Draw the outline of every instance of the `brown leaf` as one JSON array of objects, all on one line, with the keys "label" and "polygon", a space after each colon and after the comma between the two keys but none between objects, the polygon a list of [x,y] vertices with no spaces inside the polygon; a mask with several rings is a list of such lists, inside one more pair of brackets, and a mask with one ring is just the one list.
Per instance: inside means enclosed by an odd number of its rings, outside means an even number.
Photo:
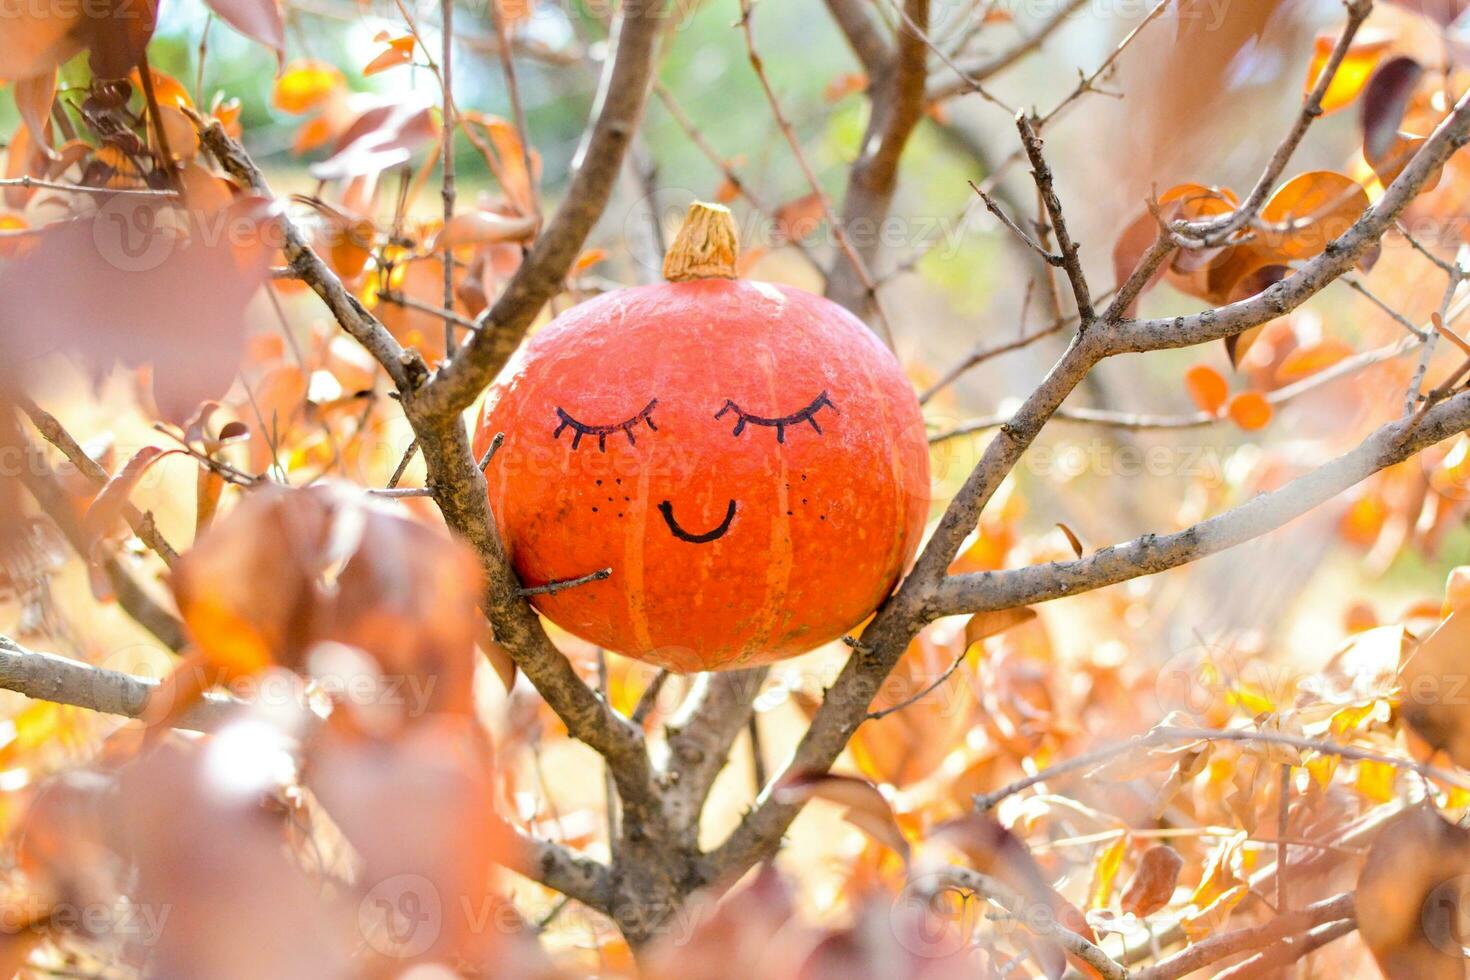
[{"label": "brown leaf", "polygon": [[782,204],[776,209],[773,218],[777,229],[782,238],[788,241],[803,241],[814,233],[824,219],[824,209],[821,195],[815,191],[804,196]]},{"label": "brown leaf", "polygon": [[[246,304],[269,276],[272,211],[266,202],[246,198],[217,213],[195,213],[134,196],[108,198],[95,216],[51,225],[24,257],[0,266],[0,293],[8,298],[0,307],[0,327],[12,355],[25,359],[60,349],[74,354],[98,376],[120,362],[129,366],[151,363],[155,400],[166,419],[184,420],[202,400],[221,395],[233,382],[244,341]],[[107,330],[96,329],[98,310],[107,310]]]},{"label": "brown leaf", "polygon": [[797,805],[813,798],[820,798],[845,806],[844,818],[881,845],[887,847],[907,860],[911,848],[899,828],[891,806],[879,790],[871,783],[862,779],[825,773],[798,773],[786,779],[774,791],[773,795],[779,802]]},{"label": "brown leaf", "polygon": [[1398,137],[1399,129],[1410,101],[1424,74],[1424,68],[1414,59],[1404,55],[1392,59],[1378,68],[1364,94],[1361,112],[1361,122],[1364,135],[1364,157],[1370,161],[1385,158]]},{"label": "brown leaf", "polygon": [[970,618],[965,627],[965,645],[969,646],[1023,623],[1031,621],[1037,617],[1036,611],[1029,607],[1015,607],[1007,609],[978,613]]},{"label": "brown leaf", "polygon": [[434,251],[474,244],[490,244],[527,241],[535,234],[537,223],[534,217],[511,216],[484,210],[456,214],[439,234],[431,247]]},{"label": "brown leaf", "polygon": [[16,81],[13,90],[14,101],[23,121],[30,133],[34,145],[47,157],[55,160],[59,156],[51,149],[49,129],[51,108],[56,95],[57,73],[53,70],[29,78]]},{"label": "brown leaf", "polygon": [[112,532],[119,523],[123,509],[127,505],[130,495],[149,468],[158,461],[170,455],[182,454],[182,450],[165,450],[159,447],[147,446],[137,451],[128,461],[120,471],[111,477],[90,505],[84,518],[84,525],[94,539],[104,537]]},{"label": "brown leaf", "polygon": [[1120,900],[1121,911],[1145,918],[1166,907],[1172,898],[1184,861],[1174,848],[1160,844],[1149,847],[1141,856],[1137,867]]},{"label": "brown leaf", "polygon": [[[372,698],[353,699],[340,706],[352,720],[373,731],[411,721],[427,713],[470,713],[473,705],[474,643],[477,625],[478,563],[463,545],[422,524],[375,505],[354,488],[320,484],[302,490],[254,489],[176,562],[169,581],[191,638],[212,666],[228,676],[249,675],[275,663],[303,673],[325,672],[331,682],[377,692]],[[313,649],[325,643],[337,646],[312,659]]]},{"label": "brown leaf", "polygon": [[1358,881],[1356,908],[1359,932],[1387,980],[1464,980],[1466,969],[1460,930],[1470,893],[1470,832],[1447,821],[1423,804],[1395,819],[1380,832],[1371,848]]},{"label": "brown leaf", "polygon": [[280,9],[275,0],[205,0],[210,8],[224,21],[245,36],[262,44],[276,52],[278,59],[283,58],[285,46],[284,24]]},{"label": "brown leaf", "polygon": [[1405,722],[1430,745],[1445,752],[1461,767],[1470,766],[1470,712],[1466,711],[1465,699],[1470,692],[1466,679],[1470,674],[1470,612],[1456,611],[1444,620],[1408,654],[1399,671],[1401,698],[1400,711]]},{"label": "brown leaf", "polygon": [[1058,522],[1055,526],[1061,531],[1075,555],[1079,559],[1083,557],[1084,549],[1078,537],[1066,524]]},{"label": "brown leaf", "polygon": [[333,153],[329,158],[310,167],[312,175],[321,180],[342,180],[376,174],[409,161],[417,150],[438,138],[438,125],[428,104],[406,100],[378,106],[361,114],[337,140]]}]

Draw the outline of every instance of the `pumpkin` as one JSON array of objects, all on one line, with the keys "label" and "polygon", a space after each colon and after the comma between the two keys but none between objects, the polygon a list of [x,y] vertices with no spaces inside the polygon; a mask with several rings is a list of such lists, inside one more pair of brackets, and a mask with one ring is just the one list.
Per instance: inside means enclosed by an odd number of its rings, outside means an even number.
[{"label": "pumpkin", "polygon": [[723,206],[695,204],[664,262],[665,283],[616,290],[575,306],[535,333],[490,389],[477,430],[477,459],[498,433],[505,438],[486,470],[490,503],[515,572],[531,588],[611,569],[608,578],[533,596],[537,610],[568,632],[610,650],[682,673],[749,666],[797,655],[839,637],[867,617],[888,594],[917,547],[929,505],[929,459],[918,400],[891,352],[854,316],[830,301],[795,288],[735,279],[736,242],[732,217]]}]

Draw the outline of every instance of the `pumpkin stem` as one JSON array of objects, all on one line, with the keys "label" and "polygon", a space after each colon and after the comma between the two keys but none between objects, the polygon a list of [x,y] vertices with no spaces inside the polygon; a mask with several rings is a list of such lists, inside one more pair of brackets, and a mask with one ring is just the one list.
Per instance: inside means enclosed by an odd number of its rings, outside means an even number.
[{"label": "pumpkin stem", "polygon": [[709,278],[737,278],[738,239],[733,217],[729,209],[721,205],[695,201],[690,207],[684,222],[663,261],[663,275],[670,283]]}]

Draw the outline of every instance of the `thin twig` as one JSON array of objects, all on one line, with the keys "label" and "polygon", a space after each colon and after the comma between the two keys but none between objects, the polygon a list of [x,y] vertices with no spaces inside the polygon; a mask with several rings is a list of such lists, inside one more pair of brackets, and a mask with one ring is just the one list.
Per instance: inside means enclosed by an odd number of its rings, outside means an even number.
[{"label": "thin twig", "polygon": [[1011,219],[994,199],[971,180],[968,184],[980,198],[988,210],[1026,247],[1042,258],[1048,265],[1061,266],[1064,261],[1064,257],[1049,251],[1032,238]]},{"label": "thin twig", "polygon": [[1280,745],[1358,761],[1373,761],[1409,771],[1462,788],[1470,789],[1470,778],[1410,759],[1324,740],[1295,736],[1286,733],[1235,729],[1199,728],[1160,726],[1130,740],[1109,744],[1066,760],[993,791],[974,796],[974,805],[977,811],[984,812],[994,808],[1000,801],[1041,783],[1054,781],[1062,776],[1093,767],[1118,756],[1153,747],[1181,742],[1224,741]]},{"label": "thin twig", "polygon": [[823,215],[839,248],[874,302],[888,345],[893,346],[892,332],[876,296],[876,285],[865,263],[851,243],[844,227],[833,209],[831,201],[812,168],[769,80],[757,48],[753,31],[753,0],[739,0],[741,14],[740,23],[746,44],[749,61],[762,89],[773,117],[807,182],[821,207]]},{"label": "thin twig", "polygon": [[180,197],[176,190],[158,189],[100,187],[40,179],[28,176],[20,176],[13,178],[0,178],[0,188],[11,187],[30,189],[45,189],[73,193],[109,197],[118,195],[170,199]]},{"label": "thin twig", "polygon": [[1217,218],[1196,222],[1181,222],[1175,229],[1180,235],[1196,239],[1194,247],[1206,248],[1218,245],[1257,217],[1297,147],[1314,121],[1323,114],[1322,101],[1349,50],[1360,27],[1372,10],[1372,0],[1346,0],[1347,21],[1291,129],[1277,147],[1255,185],[1240,206]]},{"label": "thin twig", "polygon": [[1052,263],[1047,252],[1049,264],[1059,264],[1067,274],[1079,315],[1079,331],[1085,331],[1095,318],[1089,287],[1080,263],[1078,246],[1070,236],[1054,186],[1052,173],[1042,153],[1042,141],[1025,113],[1021,112],[1016,115],[1016,123],[1024,149],[1031,163],[1034,178],[1061,253],[1061,263]]},{"label": "thin twig", "polygon": [[555,595],[562,591],[591,583],[608,579],[612,574],[612,568],[605,568],[573,578],[552,581],[541,585],[530,587],[522,587],[518,591],[521,596],[545,595]]}]

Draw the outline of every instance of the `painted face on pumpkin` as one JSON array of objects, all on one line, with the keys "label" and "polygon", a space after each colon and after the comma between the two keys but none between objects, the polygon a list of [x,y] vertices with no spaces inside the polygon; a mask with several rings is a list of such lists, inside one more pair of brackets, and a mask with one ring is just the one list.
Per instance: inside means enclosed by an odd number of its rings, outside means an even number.
[{"label": "painted face on pumpkin", "polygon": [[682,672],[748,666],[798,654],[838,637],[868,615],[888,593],[916,547],[928,509],[928,447],[915,395],[892,355],[865,326],[833,303],[796,289],[735,280],[708,279],[619,290],[575,307],[533,336],[490,393],[478,432],[477,453],[499,432],[506,438],[487,470],[490,500],[514,567],[524,583],[531,586],[611,568],[609,579],[533,598],[539,610],[563,628],[603,647]]}]

